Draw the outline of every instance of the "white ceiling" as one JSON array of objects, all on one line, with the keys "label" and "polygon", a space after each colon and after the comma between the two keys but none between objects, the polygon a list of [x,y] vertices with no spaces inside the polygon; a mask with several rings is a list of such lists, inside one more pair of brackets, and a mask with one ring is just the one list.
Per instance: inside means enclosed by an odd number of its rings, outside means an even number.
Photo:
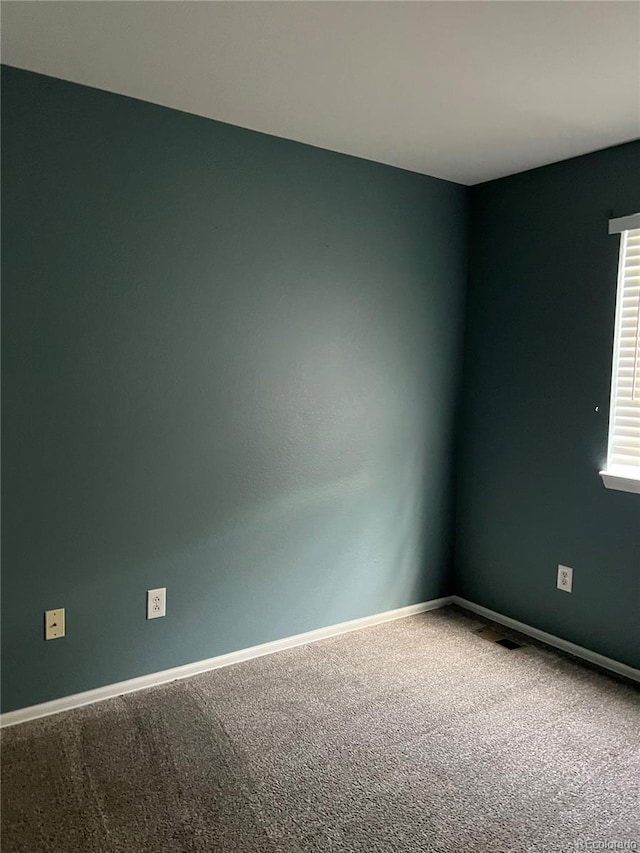
[{"label": "white ceiling", "polygon": [[2,62],[272,134],[470,185],[640,137],[640,3],[628,2],[400,2],[163,2],[2,2]]}]

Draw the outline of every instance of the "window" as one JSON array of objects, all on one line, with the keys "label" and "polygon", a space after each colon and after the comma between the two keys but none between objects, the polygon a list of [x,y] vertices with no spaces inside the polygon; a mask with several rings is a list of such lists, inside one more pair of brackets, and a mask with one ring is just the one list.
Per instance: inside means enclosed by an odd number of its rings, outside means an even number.
[{"label": "window", "polygon": [[606,469],[600,472],[605,485],[609,488],[640,493],[640,214],[609,221],[609,234],[620,234],[620,248],[615,323],[608,449]]}]

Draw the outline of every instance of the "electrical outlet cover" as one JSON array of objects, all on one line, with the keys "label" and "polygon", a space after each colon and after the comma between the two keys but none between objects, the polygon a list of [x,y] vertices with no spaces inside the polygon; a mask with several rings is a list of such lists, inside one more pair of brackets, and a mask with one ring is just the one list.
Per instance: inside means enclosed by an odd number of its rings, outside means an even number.
[{"label": "electrical outlet cover", "polygon": [[557,584],[557,588],[563,591],[570,593],[572,592],[572,584],[573,568],[562,565],[558,565]]},{"label": "electrical outlet cover", "polygon": [[65,621],[65,608],[58,608],[45,612],[45,640],[50,640],[64,637],[66,628]]},{"label": "electrical outlet cover", "polygon": [[166,616],[166,588],[160,588],[147,591],[147,619],[153,619]]}]

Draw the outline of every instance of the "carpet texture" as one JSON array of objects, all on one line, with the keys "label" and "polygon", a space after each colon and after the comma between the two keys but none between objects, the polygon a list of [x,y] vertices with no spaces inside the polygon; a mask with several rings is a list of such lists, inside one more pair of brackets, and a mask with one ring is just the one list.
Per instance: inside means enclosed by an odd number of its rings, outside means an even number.
[{"label": "carpet texture", "polygon": [[326,853],[330,851],[389,851],[479,853],[597,849],[640,849],[640,697],[636,687],[519,637],[524,646],[510,651],[473,633],[483,622],[453,607],[373,627],[5,730],[2,741],[2,853],[94,853],[237,851],[244,853]]}]

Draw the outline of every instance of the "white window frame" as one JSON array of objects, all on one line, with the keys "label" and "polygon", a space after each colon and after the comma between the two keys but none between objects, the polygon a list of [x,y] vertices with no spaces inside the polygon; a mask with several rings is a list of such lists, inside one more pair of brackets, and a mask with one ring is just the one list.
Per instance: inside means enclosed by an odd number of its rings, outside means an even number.
[{"label": "white window frame", "polygon": [[[609,225],[609,234],[620,234],[620,251],[618,271],[611,391],[607,461],[605,468],[599,473],[607,488],[640,494],[640,461],[628,465],[618,463],[615,452],[616,439],[620,439],[620,433],[615,433],[616,413],[620,405],[618,374],[621,362],[621,349],[623,298],[628,295],[630,285],[626,274],[627,242],[628,233],[640,228],[640,213],[610,220]],[[640,295],[639,295],[636,319],[638,338],[635,351],[636,367],[640,356]],[[632,387],[632,398],[634,402],[636,398]],[[637,426],[640,430],[640,415]],[[635,411],[631,416],[635,418]]]}]

